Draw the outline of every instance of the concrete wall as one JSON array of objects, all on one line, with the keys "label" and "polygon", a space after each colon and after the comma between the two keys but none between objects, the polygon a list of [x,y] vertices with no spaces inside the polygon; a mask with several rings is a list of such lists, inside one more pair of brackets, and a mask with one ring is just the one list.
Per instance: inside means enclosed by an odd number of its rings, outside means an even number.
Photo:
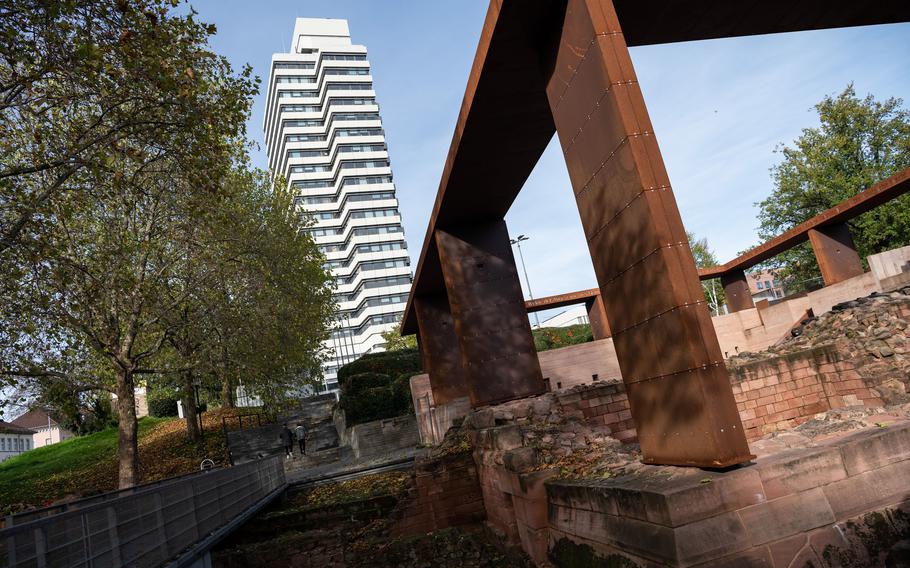
[{"label": "concrete wall", "polygon": [[539,352],[538,357],[544,379],[549,382],[550,391],[566,389],[582,384],[589,384],[598,380],[612,380],[621,379],[621,374],[612,338],[611,338]]},{"label": "concrete wall", "polygon": [[383,454],[389,454],[405,448],[412,448],[418,444],[419,436],[416,421],[412,415],[374,421],[356,425],[350,428],[347,436],[356,459]]},{"label": "concrete wall", "polygon": [[905,272],[910,272],[910,246],[895,249],[867,257],[871,273],[880,281],[899,275]]}]

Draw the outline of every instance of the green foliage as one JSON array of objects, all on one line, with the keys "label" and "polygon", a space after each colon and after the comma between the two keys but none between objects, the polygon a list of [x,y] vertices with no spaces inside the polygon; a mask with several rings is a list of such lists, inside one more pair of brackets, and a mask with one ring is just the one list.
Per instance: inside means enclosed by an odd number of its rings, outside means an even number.
[{"label": "green foliage", "polygon": [[154,417],[173,417],[178,416],[178,403],[176,399],[172,398],[153,398],[148,400],[148,406],[149,414]]},{"label": "green foliage", "polygon": [[[0,463],[0,487],[5,488],[0,494],[0,512],[17,503],[34,503],[35,495],[59,494],[58,491],[49,490],[48,486],[52,485],[59,472],[84,470],[116,455],[118,443],[118,428],[110,427],[102,431],[83,436],[68,439],[58,443],[34,449]],[[138,421],[140,433],[144,433],[166,419],[146,417]]]},{"label": "green foliage", "polygon": [[324,260],[295,210],[287,183],[247,166],[245,125],[258,84],[249,67],[236,71],[208,45],[215,27],[199,21],[194,11],[177,9],[173,0],[79,0],[71,2],[9,0],[0,22],[0,255],[0,387],[14,388],[26,398],[59,388],[69,397],[65,402],[76,409],[84,393],[117,392],[123,455],[119,480],[126,486],[138,479],[135,412],[129,396],[138,382],[175,388],[186,398],[194,385],[229,393],[240,378],[264,399],[279,397],[289,387],[312,381],[322,359],[322,342],[333,307],[330,276],[323,266]]},{"label": "green foliage", "polygon": [[[706,238],[699,239],[692,233],[687,231],[687,237],[695,262],[697,268],[706,268],[718,265],[718,261],[708,243]],[[718,279],[714,279],[701,282],[705,299],[713,316],[721,313],[726,300],[723,288],[720,284]]]},{"label": "green foliage", "polygon": [[536,350],[539,352],[593,341],[593,337],[591,328],[589,324],[577,324],[572,326],[562,327],[551,327],[535,329],[532,331]]},{"label": "green foliage", "polygon": [[402,336],[397,328],[394,328],[380,334],[384,341],[386,351],[395,351],[407,349],[417,349],[417,340],[416,335],[412,335]]},{"label": "green foliage", "polygon": [[422,368],[418,349],[404,349],[395,351],[389,351],[367,354],[340,368],[337,374],[340,386],[343,390],[347,381],[351,376],[366,373],[378,373],[392,377],[396,377],[402,373],[411,372],[412,375],[418,373]]},{"label": "green foliage", "polygon": [[[901,99],[891,97],[881,102],[870,95],[859,99],[852,84],[836,96],[827,96],[815,106],[821,124],[816,128],[805,128],[792,145],[776,148],[782,159],[771,171],[775,189],[767,199],[759,203],[760,237],[767,240],[854,195],[910,165],[910,112],[903,108]],[[861,258],[881,251],[910,244],[910,195],[904,195],[853,220],[849,225]],[[810,246],[804,243],[767,262],[769,267],[778,268],[789,291],[800,291],[820,282],[819,270]]]},{"label": "green foliage", "polygon": [[414,349],[368,354],[341,368],[338,373],[341,394],[339,405],[345,412],[347,424],[351,425],[410,414],[413,410],[409,378],[421,371],[420,354]]}]

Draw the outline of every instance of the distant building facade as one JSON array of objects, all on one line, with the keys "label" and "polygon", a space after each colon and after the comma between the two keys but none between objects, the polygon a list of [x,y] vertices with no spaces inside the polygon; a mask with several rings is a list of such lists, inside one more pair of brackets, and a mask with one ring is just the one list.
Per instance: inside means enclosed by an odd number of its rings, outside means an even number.
[{"label": "distant building facade", "polygon": [[754,302],[766,299],[772,301],[783,298],[786,294],[782,283],[779,277],[775,272],[767,270],[751,272],[747,275],[751,296]]},{"label": "distant building facade", "polygon": [[264,122],[265,144],[272,176],[283,176],[294,192],[297,210],[313,220],[310,231],[335,279],[338,310],[335,328],[325,346],[332,355],[323,365],[323,391],[337,390],[337,368],[367,353],[384,350],[383,332],[394,328],[401,319],[411,286],[411,268],[389,158],[366,47],[352,43],[346,20],[297,18],[289,52],[273,54],[269,75]]},{"label": "distant building facade", "polygon": [[8,422],[0,421],[0,462],[16,456],[35,447],[33,437],[36,433],[30,429],[24,428]]},{"label": "distant building facade", "polygon": [[31,436],[32,440],[32,446],[36,448],[57,443],[74,436],[73,432],[61,426],[59,422],[53,417],[53,413],[46,409],[35,407],[12,421],[11,424],[17,427],[27,429],[33,432]]},{"label": "distant building facade", "polygon": [[590,323],[589,321],[587,307],[583,304],[579,304],[564,311],[541,322],[540,327],[566,327],[579,324],[586,324]]}]

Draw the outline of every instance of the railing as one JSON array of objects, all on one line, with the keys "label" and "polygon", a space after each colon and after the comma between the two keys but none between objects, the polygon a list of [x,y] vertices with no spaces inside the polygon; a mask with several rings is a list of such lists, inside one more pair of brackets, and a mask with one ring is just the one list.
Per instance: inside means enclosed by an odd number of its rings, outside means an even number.
[{"label": "railing", "polygon": [[14,526],[0,531],[0,567],[56,567],[91,568],[124,566],[150,567],[163,565],[285,486],[284,470],[280,458],[269,458],[230,468],[207,471],[115,493],[114,497],[85,500],[77,507],[71,503],[70,510],[24,522],[19,516]]}]

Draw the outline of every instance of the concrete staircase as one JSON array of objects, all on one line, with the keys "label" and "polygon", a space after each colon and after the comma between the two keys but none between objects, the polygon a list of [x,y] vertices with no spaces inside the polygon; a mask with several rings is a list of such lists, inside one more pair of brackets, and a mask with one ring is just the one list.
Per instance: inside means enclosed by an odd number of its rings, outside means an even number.
[{"label": "concrete staircase", "polygon": [[[334,395],[321,395],[303,400],[298,406],[279,418],[277,422],[257,428],[236,431],[227,433],[227,444],[235,465],[273,455],[284,455],[284,449],[281,439],[281,432],[285,422],[292,431],[299,424],[303,424],[308,431],[307,452],[320,455],[322,459],[330,459],[330,454],[322,454],[325,450],[338,449],[340,439],[332,418],[332,412],[335,402]],[[295,440],[295,452],[298,445]]]}]

